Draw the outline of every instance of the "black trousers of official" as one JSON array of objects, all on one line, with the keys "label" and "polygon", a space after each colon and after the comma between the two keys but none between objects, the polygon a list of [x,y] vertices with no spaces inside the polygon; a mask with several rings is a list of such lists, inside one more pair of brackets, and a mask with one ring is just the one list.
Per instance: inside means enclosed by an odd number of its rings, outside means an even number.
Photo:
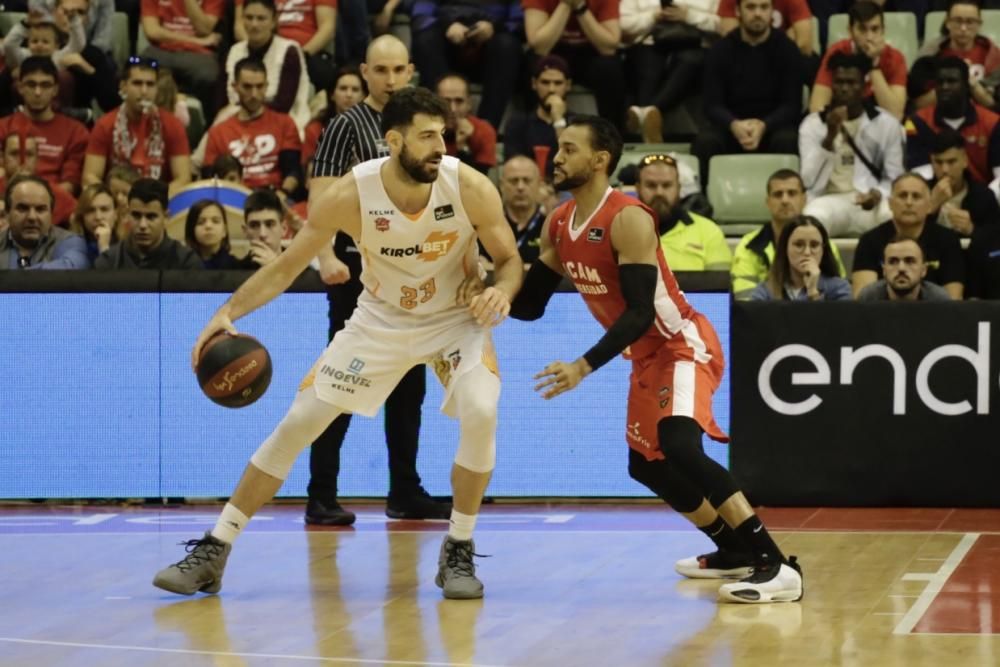
[{"label": "black trousers of official", "polygon": [[[420,479],[416,466],[422,405],[426,390],[426,370],[423,364],[411,369],[401,380],[386,400],[384,414],[390,481],[389,495],[405,496],[417,493],[420,487]],[[308,487],[308,498],[328,502],[335,499],[338,493],[337,480],[340,467],[340,451],[351,420],[351,414],[343,414],[333,421],[312,445],[310,452],[310,469],[311,477]],[[354,311],[363,288],[359,278],[361,270],[360,257],[356,250],[347,252],[353,245],[345,235],[337,234],[336,255],[349,266],[351,278],[347,283],[328,286],[330,340],[342,329]]]}]

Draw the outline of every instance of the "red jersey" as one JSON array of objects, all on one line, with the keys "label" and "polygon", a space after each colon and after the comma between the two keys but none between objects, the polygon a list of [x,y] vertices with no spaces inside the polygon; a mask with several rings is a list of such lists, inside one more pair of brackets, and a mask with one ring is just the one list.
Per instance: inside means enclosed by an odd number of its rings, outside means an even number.
[{"label": "red jersey", "polygon": [[243,183],[250,188],[273,186],[280,187],[283,177],[279,168],[279,156],[284,151],[293,150],[300,154],[302,147],[296,126],[289,116],[264,107],[262,115],[246,121],[234,116],[208,131],[204,163],[212,165],[220,155],[229,154],[239,160],[243,168]]},{"label": "red jersey", "polygon": [[978,81],[990,74],[1000,66],[1000,49],[987,37],[980,35],[975,38],[972,48],[968,51],[962,52],[953,47],[950,41],[946,41],[938,53],[938,57],[956,57],[965,61],[969,66],[971,81]]},{"label": "red jersey", "polygon": [[[619,0],[586,0],[589,9],[598,22],[619,19]],[[590,43],[580,27],[576,16],[571,15],[558,41],[559,44],[574,45],[583,45]],[[562,0],[521,0],[524,10],[533,9],[540,10],[551,15],[559,5]]]},{"label": "red jersey", "polygon": [[[968,160],[968,171],[976,181],[985,185],[994,180],[993,170],[1000,165],[1000,116],[984,107],[970,101],[964,122],[957,130],[966,141],[965,150]],[[920,109],[905,120],[904,127],[907,137],[906,148],[908,156],[907,162],[911,167],[930,163],[930,147],[934,136],[943,128],[950,125],[940,116],[937,105]]]},{"label": "red jersey", "polygon": [[[773,9],[772,28],[779,30],[787,30],[797,22],[810,19],[812,15],[808,5],[805,0],[773,0]],[[718,15],[723,18],[737,18],[735,10],[737,0],[721,0],[718,9]]]},{"label": "red jersey", "polygon": [[[168,111],[157,109],[159,115],[163,142],[163,150],[159,156],[150,156],[147,151],[152,122],[150,115],[144,114],[136,119],[128,119],[128,132],[135,142],[132,152],[128,159],[129,164],[143,176],[169,182],[173,178],[170,166],[170,158],[191,155],[186,131],[177,118]],[[98,118],[91,133],[87,147],[86,154],[105,157],[107,169],[115,164],[114,145],[114,128],[119,112],[125,113],[121,106]]]},{"label": "red jersey", "polygon": [[36,174],[55,186],[63,181],[79,186],[81,181],[82,167],[88,142],[89,133],[80,122],[57,112],[50,121],[34,121],[23,112],[19,111],[0,119],[0,147],[10,134],[35,137],[38,149],[38,156],[36,166]]},{"label": "red jersey", "polygon": [[[626,304],[620,288],[618,259],[611,243],[611,225],[618,213],[627,206],[638,206],[650,215],[650,226],[656,229],[655,214],[636,199],[609,187],[605,198],[591,217],[576,229],[572,228],[576,207],[575,199],[568,201],[556,208],[550,222],[549,235],[565,274],[569,276],[594,316],[603,327],[608,328],[625,312]],[[664,258],[660,245],[656,250],[660,274],[654,299],[656,315],[653,324],[638,340],[631,344],[626,354],[628,358],[641,359],[665,346],[689,358],[694,358],[705,348],[691,322],[698,314],[686,300]]]},{"label": "red jersey", "polygon": [[[879,57],[879,69],[890,86],[906,86],[907,80],[907,67],[905,59],[901,52],[887,44]],[[824,55],[816,77],[815,84],[832,88],[832,74],[827,67],[829,59],[833,53],[855,53],[856,49],[853,40],[849,38],[835,43],[829,47]],[[866,75],[864,95],[869,98],[872,94],[870,75]]]},{"label": "red jersey", "polygon": [[318,120],[313,120],[305,127],[304,135],[305,135],[302,152],[302,163],[306,164],[313,159],[321,136],[325,126],[324,121]]},{"label": "red jersey", "polygon": [[[157,18],[162,28],[192,37],[198,36],[185,10],[184,0],[141,0],[141,16]],[[168,51],[183,51],[208,54],[213,53],[213,49],[184,42],[172,41],[167,40],[154,45]],[[203,12],[215,18],[220,17],[224,8],[224,0],[197,0]]]},{"label": "red jersey", "polygon": [[[317,33],[318,25],[316,18],[316,6],[324,6],[333,9],[337,8],[337,0],[277,0],[276,5],[278,16],[278,35],[296,41],[300,46],[304,46]],[[236,5],[243,7],[243,0],[236,0]]]}]

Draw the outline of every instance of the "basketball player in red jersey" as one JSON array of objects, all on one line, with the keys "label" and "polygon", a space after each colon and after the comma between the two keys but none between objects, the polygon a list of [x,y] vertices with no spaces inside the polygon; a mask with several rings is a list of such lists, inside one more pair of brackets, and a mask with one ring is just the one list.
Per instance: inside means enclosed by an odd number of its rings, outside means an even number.
[{"label": "basketball player in red jersey", "polygon": [[622,153],[622,139],[610,122],[597,117],[577,117],[562,133],[554,163],[554,187],[571,192],[574,198],[551,212],[541,233],[541,251],[512,307],[511,317],[537,320],[564,275],[571,279],[595,318],[608,330],[594,346],[573,363],[553,362],[535,377],[545,400],[575,388],[586,376],[623,352],[632,360],[626,439],[630,448],[629,473],[704,531],[719,548],[715,553],[678,561],[676,571],[693,578],[740,578],[719,588],[720,600],[757,603],[801,600],[803,590],[801,571],[794,556],[786,560],[728,471],[703,452],[702,433],[720,442],[729,442],[713,418],[710,401],[721,380],[724,364],[719,340],[710,322],[687,302],[661,252],[655,214],[640,202],[609,187],[609,179]]}]

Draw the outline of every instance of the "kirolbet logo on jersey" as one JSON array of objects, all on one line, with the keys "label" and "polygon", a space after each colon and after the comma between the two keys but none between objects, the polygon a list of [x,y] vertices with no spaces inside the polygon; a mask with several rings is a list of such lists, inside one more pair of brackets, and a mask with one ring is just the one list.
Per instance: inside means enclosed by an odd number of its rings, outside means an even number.
[{"label": "kirolbet logo on jersey", "polygon": [[407,247],[388,247],[384,246],[380,248],[380,255],[390,257],[415,257],[422,261],[430,262],[435,261],[446,255],[458,239],[459,235],[457,231],[447,232],[434,231],[429,234],[423,242]]}]

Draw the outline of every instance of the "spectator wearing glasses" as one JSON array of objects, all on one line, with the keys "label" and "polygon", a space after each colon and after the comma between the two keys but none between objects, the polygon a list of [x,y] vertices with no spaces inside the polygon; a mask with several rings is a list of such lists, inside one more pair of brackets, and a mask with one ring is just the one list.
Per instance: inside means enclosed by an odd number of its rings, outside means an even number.
[{"label": "spectator wearing glasses", "polygon": [[851,299],[851,285],[840,276],[826,228],[815,218],[803,215],[785,225],[775,247],[775,256],[768,273],[767,280],[756,287],[750,294],[750,300],[759,301],[783,300],[788,301],[831,301]]},{"label": "spectator wearing glasses", "polygon": [[144,177],[161,180],[169,185],[170,191],[174,192],[191,181],[190,151],[185,130],[173,114],[155,106],[158,62],[149,58],[132,56],[127,62],[121,83],[122,105],[99,119],[92,130],[83,169],[83,186],[102,182],[108,169],[120,165],[131,166]]},{"label": "spectator wearing glasses", "polygon": [[969,89],[974,102],[991,109],[996,109],[995,89],[1000,80],[1000,49],[986,36],[980,33],[982,22],[980,6],[975,0],[951,0],[939,36],[927,38],[909,73],[908,95],[917,109],[935,105],[937,101],[934,88],[935,70],[935,59],[942,57],[957,57],[969,64]]},{"label": "spectator wearing glasses", "polygon": [[668,266],[674,271],[730,271],[732,255],[722,231],[712,220],[685,209],[681,205],[678,163],[672,156],[663,154],[646,155],[638,164],[637,194],[640,201],[654,211],[657,216],[660,242]]},{"label": "spectator wearing glasses", "polygon": [[141,0],[141,25],[151,45],[142,55],[156,60],[172,70],[181,88],[201,101],[207,118],[213,118],[217,107],[216,89],[220,71],[216,51],[222,36],[214,30],[224,9],[224,0]]},{"label": "spectator wearing glasses", "polygon": [[857,294],[857,301],[948,301],[952,299],[944,288],[925,280],[928,269],[921,244],[915,239],[903,236],[897,236],[886,245],[883,252],[882,265],[884,277],[876,282],[868,285]]},{"label": "spectator wearing glasses", "polygon": [[8,214],[9,231],[0,236],[0,270],[39,269],[67,270],[90,268],[85,242],[80,236],[52,225],[52,214],[55,203],[55,196],[48,182],[37,176],[28,174],[15,176],[10,182],[5,192],[5,203]]}]

